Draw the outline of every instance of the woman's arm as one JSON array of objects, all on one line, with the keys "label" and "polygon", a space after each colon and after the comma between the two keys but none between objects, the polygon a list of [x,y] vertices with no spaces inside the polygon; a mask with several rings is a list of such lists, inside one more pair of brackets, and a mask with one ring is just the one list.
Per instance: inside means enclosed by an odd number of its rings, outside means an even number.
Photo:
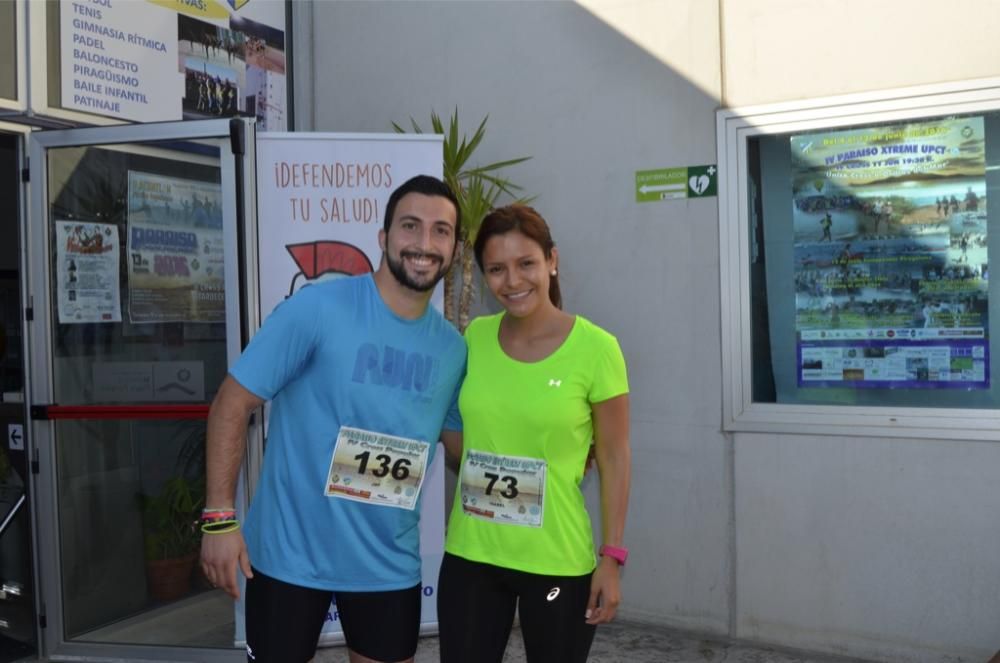
[{"label": "woman's arm", "polygon": [[444,445],[446,453],[446,465],[454,471],[458,471],[462,457],[463,447],[463,435],[462,431],[446,430],[441,431],[441,440]]},{"label": "woman's arm", "polygon": [[[609,546],[622,547],[630,484],[629,407],[628,395],[624,394],[607,400],[592,404],[595,442],[595,452],[600,478],[602,533],[602,543]],[[592,578],[591,593],[586,615],[587,622],[592,624],[605,623],[613,619],[621,599],[620,591],[619,562],[613,558],[602,555]]]}]

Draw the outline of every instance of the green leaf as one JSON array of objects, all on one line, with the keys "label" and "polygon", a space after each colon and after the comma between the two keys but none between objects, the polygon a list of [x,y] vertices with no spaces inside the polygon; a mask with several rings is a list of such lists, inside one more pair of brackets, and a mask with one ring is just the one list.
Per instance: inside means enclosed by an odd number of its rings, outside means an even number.
[{"label": "green leaf", "polygon": [[[473,137],[466,142],[463,137],[462,154],[463,157],[462,162],[463,165],[478,147],[485,136],[485,129],[488,115],[481,122]],[[457,112],[456,110],[455,121],[457,127]]]},{"label": "green leaf", "polygon": [[531,159],[533,157],[521,157],[497,162],[483,166],[479,166],[467,172],[474,173],[482,173],[501,169],[521,163]]},{"label": "green leaf", "polygon": [[[431,115],[432,128],[434,129],[434,133],[440,134],[444,134],[443,125],[440,117],[437,113],[432,110]],[[457,114],[457,108],[456,111]]]},{"label": "green leaf", "polygon": [[[485,216],[497,206],[499,200],[505,196],[516,202],[528,202],[535,198],[521,195],[523,187],[511,181],[502,171],[520,164],[532,158],[528,156],[512,158],[481,165],[472,165],[474,154],[484,143],[489,115],[482,119],[471,136],[462,132],[459,119],[459,113],[456,106],[446,123],[438,113],[432,110],[430,116],[432,132],[443,135],[443,178],[454,191],[458,200],[462,218],[462,236],[467,244],[471,245]],[[410,120],[415,133],[421,133],[421,128],[411,116]],[[392,127],[398,132],[406,132],[394,122]]]}]

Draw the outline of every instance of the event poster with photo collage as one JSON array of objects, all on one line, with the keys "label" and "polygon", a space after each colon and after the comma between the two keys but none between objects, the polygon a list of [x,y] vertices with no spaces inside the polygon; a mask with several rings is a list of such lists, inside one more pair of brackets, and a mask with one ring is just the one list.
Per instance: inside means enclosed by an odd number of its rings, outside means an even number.
[{"label": "event poster with photo collage", "polygon": [[225,321],[224,250],[221,187],[217,184],[130,171],[128,194],[127,254],[128,260],[129,321],[134,324],[171,322],[216,323]]},{"label": "event poster with photo collage", "polygon": [[797,135],[791,137],[797,361],[799,387],[918,388],[987,389],[990,385],[988,339],[988,274],[984,120],[981,116]]}]

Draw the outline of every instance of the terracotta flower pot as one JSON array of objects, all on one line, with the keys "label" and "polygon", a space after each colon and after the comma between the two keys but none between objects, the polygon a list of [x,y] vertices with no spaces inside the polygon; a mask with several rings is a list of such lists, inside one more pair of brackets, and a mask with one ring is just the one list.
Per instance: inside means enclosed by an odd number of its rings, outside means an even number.
[{"label": "terracotta flower pot", "polygon": [[151,597],[160,601],[170,601],[185,596],[191,589],[191,580],[193,568],[197,557],[197,553],[192,553],[183,557],[160,560],[147,560],[146,567],[147,586]]}]

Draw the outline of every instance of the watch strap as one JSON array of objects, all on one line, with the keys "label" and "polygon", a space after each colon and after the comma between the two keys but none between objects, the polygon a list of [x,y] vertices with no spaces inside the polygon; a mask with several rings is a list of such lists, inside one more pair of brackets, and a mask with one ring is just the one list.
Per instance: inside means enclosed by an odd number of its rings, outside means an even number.
[{"label": "watch strap", "polygon": [[626,562],[629,552],[627,548],[607,545],[605,544],[600,547],[599,555],[610,557],[616,560],[620,566],[624,566]]}]

